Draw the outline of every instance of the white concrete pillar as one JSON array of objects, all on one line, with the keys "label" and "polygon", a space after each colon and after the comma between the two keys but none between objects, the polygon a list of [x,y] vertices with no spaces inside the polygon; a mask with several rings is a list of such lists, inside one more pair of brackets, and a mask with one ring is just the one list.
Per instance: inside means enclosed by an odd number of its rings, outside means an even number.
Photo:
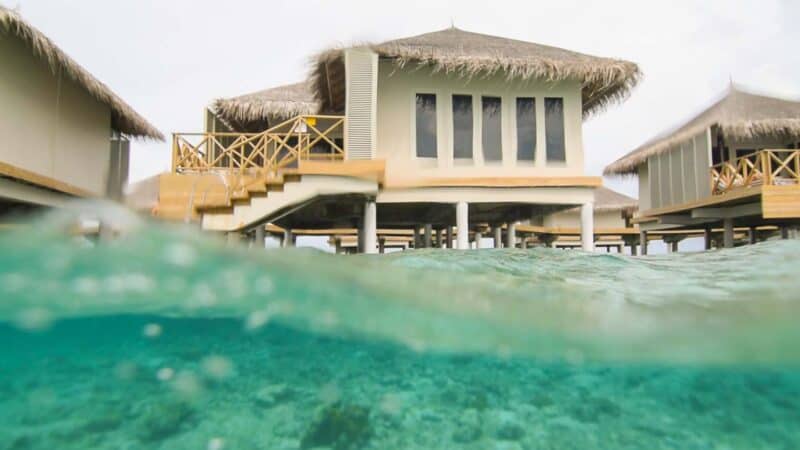
[{"label": "white concrete pillar", "polygon": [[506,248],[516,248],[516,222],[510,222],[507,224],[506,243]]},{"label": "white concrete pillar", "polygon": [[493,228],[493,232],[494,236],[493,235],[494,243],[494,248],[501,248],[502,246],[502,229],[500,226],[496,226]]},{"label": "white concrete pillar", "polygon": [[457,234],[456,239],[457,243],[456,248],[460,250],[464,250],[469,249],[469,218],[468,209],[469,211],[468,203],[464,201],[459,201],[456,205],[456,220]]},{"label": "white concrete pillar", "polygon": [[365,201],[362,226],[359,232],[363,234],[363,252],[369,254],[373,254],[377,252],[377,215],[376,202],[372,200]]},{"label": "white concrete pillar", "polygon": [[237,231],[231,231],[226,234],[227,244],[230,245],[237,245],[240,243],[241,239],[241,233]]},{"label": "white concrete pillar", "polygon": [[284,248],[293,247],[295,243],[294,236],[291,228],[285,228],[284,230],[284,234],[282,242],[282,245]]},{"label": "white concrete pillar", "polygon": [[432,224],[428,223],[429,224],[425,224],[424,229],[424,244],[423,244],[425,248],[431,248],[432,246]]},{"label": "white concrete pillar", "polygon": [[442,229],[437,229],[435,234],[436,236],[435,240],[436,244],[435,244],[437,248],[442,248],[445,240],[444,235],[444,230]]},{"label": "white concrete pillar", "polygon": [[480,231],[476,231],[474,234],[475,248],[477,249],[481,249],[482,247],[482,242],[481,244],[482,238],[482,234]]},{"label": "white concrete pillar", "polygon": [[581,241],[583,250],[590,252],[594,251],[594,206],[594,202],[586,202],[581,207]]},{"label": "white concrete pillar", "polygon": [[262,249],[265,248],[265,229],[264,225],[260,225],[255,228],[254,233],[254,247]]},{"label": "white concrete pillar", "polygon": [[732,248],[734,245],[734,233],[733,218],[727,218],[723,220],[723,229],[724,227],[723,236],[723,242],[724,248]]}]

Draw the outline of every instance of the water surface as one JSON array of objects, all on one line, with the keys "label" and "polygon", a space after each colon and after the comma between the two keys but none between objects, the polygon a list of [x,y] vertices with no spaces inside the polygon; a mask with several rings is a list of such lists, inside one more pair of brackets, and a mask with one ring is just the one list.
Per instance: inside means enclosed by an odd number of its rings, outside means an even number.
[{"label": "water surface", "polygon": [[336,256],[305,249],[262,251],[230,248],[191,229],[150,224],[122,215],[127,231],[119,240],[96,246],[66,235],[70,216],[41,217],[25,228],[0,237],[0,449],[141,449],[417,449],[429,448],[508,449],[800,449],[800,356],[796,318],[800,316],[800,280],[796,272],[800,241],[778,241],[711,253],[640,258],[547,249],[467,251],[425,250],[378,256]]}]

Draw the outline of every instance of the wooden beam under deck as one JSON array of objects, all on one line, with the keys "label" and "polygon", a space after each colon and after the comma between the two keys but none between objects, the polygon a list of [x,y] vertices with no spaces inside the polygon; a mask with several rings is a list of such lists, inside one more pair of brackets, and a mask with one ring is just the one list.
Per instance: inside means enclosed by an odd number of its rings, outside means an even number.
[{"label": "wooden beam under deck", "polygon": [[392,189],[400,189],[434,187],[547,187],[598,187],[602,185],[602,178],[590,176],[569,176],[565,177],[453,177],[435,178],[407,181],[387,181],[383,186]]}]

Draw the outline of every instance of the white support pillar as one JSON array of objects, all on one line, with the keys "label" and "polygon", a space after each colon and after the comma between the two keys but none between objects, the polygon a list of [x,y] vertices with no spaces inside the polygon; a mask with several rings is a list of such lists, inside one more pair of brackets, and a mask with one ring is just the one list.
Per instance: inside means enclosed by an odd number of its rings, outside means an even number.
[{"label": "white support pillar", "polygon": [[226,236],[227,244],[231,246],[239,244],[241,240],[241,233],[237,231],[229,231],[231,232],[227,232]]},{"label": "white support pillar", "polygon": [[477,249],[481,249],[482,247],[482,242],[481,244],[482,238],[482,234],[480,231],[476,231],[474,234],[475,248]]},{"label": "white support pillar", "polygon": [[263,224],[258,226],[254,230],[254,248],[258,248],[261,249],[265,248],[265,228]]},{"label": "white support pillar", "polygon": [[510,222],[507,224],[506,245],[507,248],[516,248],[516,222]]},{"label": "white support pillar", "polygon": [[284,236],[282,241],[282,245],[284,248],[293,247],[295,243],[293,234],[292,229],[288,227],[284,229]]},{"label": "white support pillar", "polygon": [[734,245],[734,227],[732,218],[723,219],[723,244],[724,248],[732,248]]},{"label": "white support pillar", "polygon": [[365,202],[364,209],[363,220],[361,229],[359,231],[364,234],[362,240],[363,246],[363,252],[369,254],[373,254],[377,253],[377,215],[376,202],[373,200],[368,200]]},{"label": "white support pillar", "polygon": [[581,207],[581,242],[583,250],[589,252],[594,251],[594,206],[594,202],[586,202]]},{"label": "white support pillar", "polygon": [[457,234],[456,238],[457,244],[456,248],[460,250],[465,250],[469,248],[469,224],[468,203],[464,201],[459,201],[456,205],[456,218]]},{"label": "white support pillar", "polygon": [[501,248],[502,246],[502,228],[499,226],[495,226],[493,229],[494,237],[493,235],[494,243],[494,248]]}]

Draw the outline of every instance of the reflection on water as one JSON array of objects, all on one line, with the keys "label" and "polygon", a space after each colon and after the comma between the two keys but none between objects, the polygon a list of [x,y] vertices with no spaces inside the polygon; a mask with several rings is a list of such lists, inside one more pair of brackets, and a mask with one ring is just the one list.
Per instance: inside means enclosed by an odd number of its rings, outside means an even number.
[{"label": "reflection on water", "polygon": [[63,237],[58,218],[0,237],[0,449],[168,448],[173,449],[392,449],[397,448],[596,449],[747,449],[800,448],[800,375],[795,318],[800,311],[795,262],[799,242],[773,242],[728,251],[641,259],[544,249],[466,252],[420,251],[388,256],[336,257],[303,250],[262,252],[229,249],[192,231],[132,223],[130,233],[111,244],[91,247]]}]

